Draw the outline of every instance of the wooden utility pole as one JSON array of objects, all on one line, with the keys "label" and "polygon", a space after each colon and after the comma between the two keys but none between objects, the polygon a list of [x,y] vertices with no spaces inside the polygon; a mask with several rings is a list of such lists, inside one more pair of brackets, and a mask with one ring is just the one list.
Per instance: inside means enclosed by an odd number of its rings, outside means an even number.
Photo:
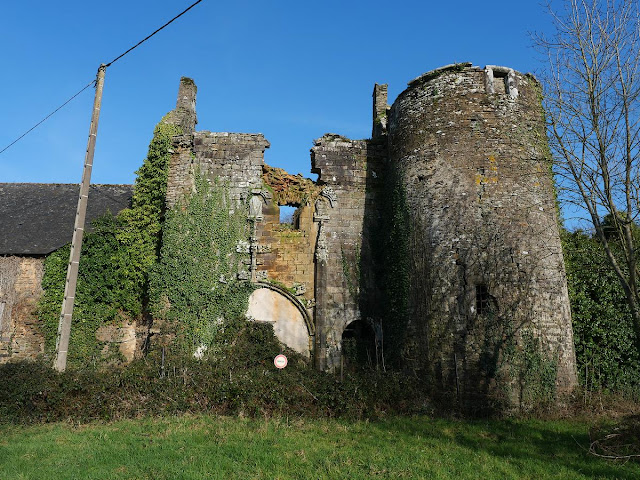
[{"label": "wooden utility pole", "polygon": [[88,142],[76,214],[69,261],[66,279],[64,296],[59,323],[56,344],[56,355],[54,363],[54,368],[62,373],[66,368],[68,347],[78,274],[78,270],[83,237],[91,174],[100,112],[106,65],[102,64],[98,69],[96,83],[96,89]]}]

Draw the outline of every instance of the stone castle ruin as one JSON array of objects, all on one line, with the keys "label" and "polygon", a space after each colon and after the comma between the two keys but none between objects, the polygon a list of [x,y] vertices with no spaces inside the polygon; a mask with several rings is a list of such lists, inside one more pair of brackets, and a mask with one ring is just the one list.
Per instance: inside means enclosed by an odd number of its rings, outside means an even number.
[{"label": "stone castle ruin", "polygon": [[[310,359],[318,370],[337,371],[354,362],[393,363],[425,375],[436,389],[466,398],[490,394],[504,384],[515,385],[524,378],[517,371],[524,355],[536,354],[553,369],[556,389],[567,391],[577,384],[570,310],[558,226],[558,217],[539,86],[535,78],[501,66],[476,67],[466,63],[439,68],[414,79],[390,107],[387,102],[387,85],[374,85],[372,139],[354,140],[330,133],[316,140],[311,151],[312,172],[319,176],[316,182],[264,164],[264,152],[270,143],[260,134],[196,132],[196,86],[190,79],[182,78],[176,108],[163,121],[182,126],[183,134],[174,138],[167,188],[167,207],[173,206],[193,190],[196,173],[227,184],[232,202],[248,202],[252,231],[249,239],[236,245],[250,259],[237,270],[238,278],[254,283],[247,314],[252,320],[271,323],[279,340]],[[292,222],[281,222],[280,209],[286,206],[296,208]]]}]

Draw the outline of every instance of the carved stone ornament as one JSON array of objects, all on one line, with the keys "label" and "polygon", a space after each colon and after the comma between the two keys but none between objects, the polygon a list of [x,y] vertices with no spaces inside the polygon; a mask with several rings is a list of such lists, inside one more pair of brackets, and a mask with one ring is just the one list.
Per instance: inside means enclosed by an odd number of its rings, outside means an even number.
[{"label": "carved stone ornament", "polygon": [[249,206],[249,218],[255,219],[257,221],[263,220],[262,210],[263,206],[266,201],[264,197],[261,193],[253,194],[250,199]]},{"label": "carved stone ornament", "polygon": [[250,243],[244,240],[239,240],[236,247],[236,252],[239,253],[243,253],[247,254],[250,253]]},{"label": "carved stone ornament", "polygon": [[328,259],[328,244],[325,237],[324,225],[321,221],[320,226],[318,233],[318,239],[316,247],[315,256],[317,262],[326,263]]},{"label": "carved stone ornament", "polygon": [[334,204],[337,200],[336,194],[334,190],[331,186],[325,186],[322,190],[320,194],[322,196],[328,199],[329,203],[332,208],[334,207]]},{"label": "carved stone ornament", "polygon": [[268,277],[268,272],[265,270],[260,270],[262,271],[257,271],[255,276],[257,281],[266,281]]},{"label": "carved stone ornament", "polygon": [[311,298],[313,299],[307,299],[306,302],[306,308],[312,308],[316,306],[316,302],[315,298]]},{"label": "carved stone ornament", "polygon": [[304,284],[295,284],[294,287],[295,295],[298,296],[303,295],[305,292],[306,294],[306,285]]}]

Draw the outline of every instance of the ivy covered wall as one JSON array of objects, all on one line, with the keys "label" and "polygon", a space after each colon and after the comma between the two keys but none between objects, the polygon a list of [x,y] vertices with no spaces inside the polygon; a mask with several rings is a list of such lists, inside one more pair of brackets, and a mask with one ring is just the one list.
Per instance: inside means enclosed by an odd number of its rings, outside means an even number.
[{"label": "ivy covered wall", "polygon": [[[110,213],[93,222],[93,231],[85,235],[82,249],[72,326],[68,361],[70,365],[81,365],[94,364],[103,360],[106,354],[113,353],[120,360],[119,351],[109,352],[108,342],[98,340],[96,334],[102,326],[141,325],[145,323],[148,304],[148,284],[149,272],[157,260],[164,213],[168,166],[173,136],[182,132],[179,127],[162,121],[156,126],[147,156],[137,174],[131,206],[114,215]],[[54,351],[69,254],[69,245],[52,253],[46,258],[42,283],[44,293],[39,304],[38,313],[45,338],[45,351],[50,354]]]},{"label": "ivy covered wall", "polygon": [[159,262],[153,270],[150,285],[152,312],[156,322],[162,321],[163,334],[175,335],[175,342],[184,352],[218,354],[234,339],[228,328],[237,320],[242,319],[247,309],[249,296],[253,289],[249,281],[238,280],[238,273],[249,258],[237,245],[248,242],[252,224],[247,220],[248,210],[246,203],[237,203],[230,200],[228,186],[218,179],[212,182],[199,173],[195,174],[193,193],[180,201],[167,213]]}]

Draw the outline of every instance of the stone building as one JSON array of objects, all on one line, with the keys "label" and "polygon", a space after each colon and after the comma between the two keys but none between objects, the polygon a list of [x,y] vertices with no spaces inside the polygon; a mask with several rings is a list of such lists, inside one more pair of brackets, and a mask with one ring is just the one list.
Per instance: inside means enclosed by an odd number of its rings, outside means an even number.
[{"label": "stone building", "polygon": [[[79,190],[79,185],[67,184],[50,184],[0,183],[0,360],[32,358],[44,352],[44,339],[41,332],[37,327],[36,306],[41,294],[41,284],[44,260],[47,255],[68,243],[72,235]],[[91,198],[86,217],[88,225],[95,219],[110,210],[114,215],[129,205],[132,195],[132,187],[127,185],[93,185],[90,190]]]},{"label": "stone building", "polygon": [[[192,191],[195,172],[226,181],[232,201],[248,201],[253,229],[250,239],[236,247],[249,255],[250,261],[238,271],[238,278],[255,283],[247,314],[252,320],[272,323],[279,340],[311,359],[318,369],[334,371],[359,360],[380,366],[387,361],[426,375],[437,390],[466,399],[490,395],[505,385],[516,386],[518,357],[532,349],[555,369],[555,387],[567,391],[577,384],[569,303],[559,235],[557,211],[539,87],[535,78],[504,67],[457,64],[435,69],[413,80],[390,107],[387,103],[387,86],[376,84],[373,92],[372,139],[354,140],[330,133],[316,140],[311,151],[312,172],[318,175],[316,182],[264,164],[264,151],[270,144],[261,134],[196,132],[196,87],[192,79],[181,79],[177,105],[164,121],[181,125],[183,134],[174,138],[167,188],[168,208]],[[281,221],[280,208],[287,206],[296,208],[292,223]]]},{"label": "stone building", "polygon": [[[427,374],[438,388],[469,398],[490,393],[500,379],[513,383],[504,364],[517,362],[517,356],[532,348],[556,367],[557,387],[566,391],[576,385],[575,360],[567,289],[558,228],[558,217],[539,88],[535,78],[504,67],[455,64],[434,70],[414,79],[389,108],[386,85],[374,86],[372,139],[355,141],[330,133],[316,140],[311,152],[312,172],[319,175],[316,183],[264,165],[263,154],[269,144],[262,135],[195,132],[195,85],[183,79],[173,121],[182,122],[179,111],[190,121],[186,134],[177,139],[169,176],[169,206],[192,187],[194,169],[229,181],[234,199],[249,195],[257,230],[246,247],[252,258],[248,271],[239,273],[260,286],[252,296],[248,314],[257,320],[272,322],[280,339],[313,359],[319,369],[334,370],[343,366],[347,340],[365,345],[370,362],[380,361],[384,332],[396,324],[395,349],[402,354],[404,365]],[[297,207],[293,229],[281,227],[278,209],[286,205]],[[405,286],[405,303],[394,310],[384,304],[393,302],[394,287]],[[383,258],[393,257],[395,248],[401,250],[404,269],[398,274]],[[394,224],[392,217],[404,217],[404,223]]]}]

